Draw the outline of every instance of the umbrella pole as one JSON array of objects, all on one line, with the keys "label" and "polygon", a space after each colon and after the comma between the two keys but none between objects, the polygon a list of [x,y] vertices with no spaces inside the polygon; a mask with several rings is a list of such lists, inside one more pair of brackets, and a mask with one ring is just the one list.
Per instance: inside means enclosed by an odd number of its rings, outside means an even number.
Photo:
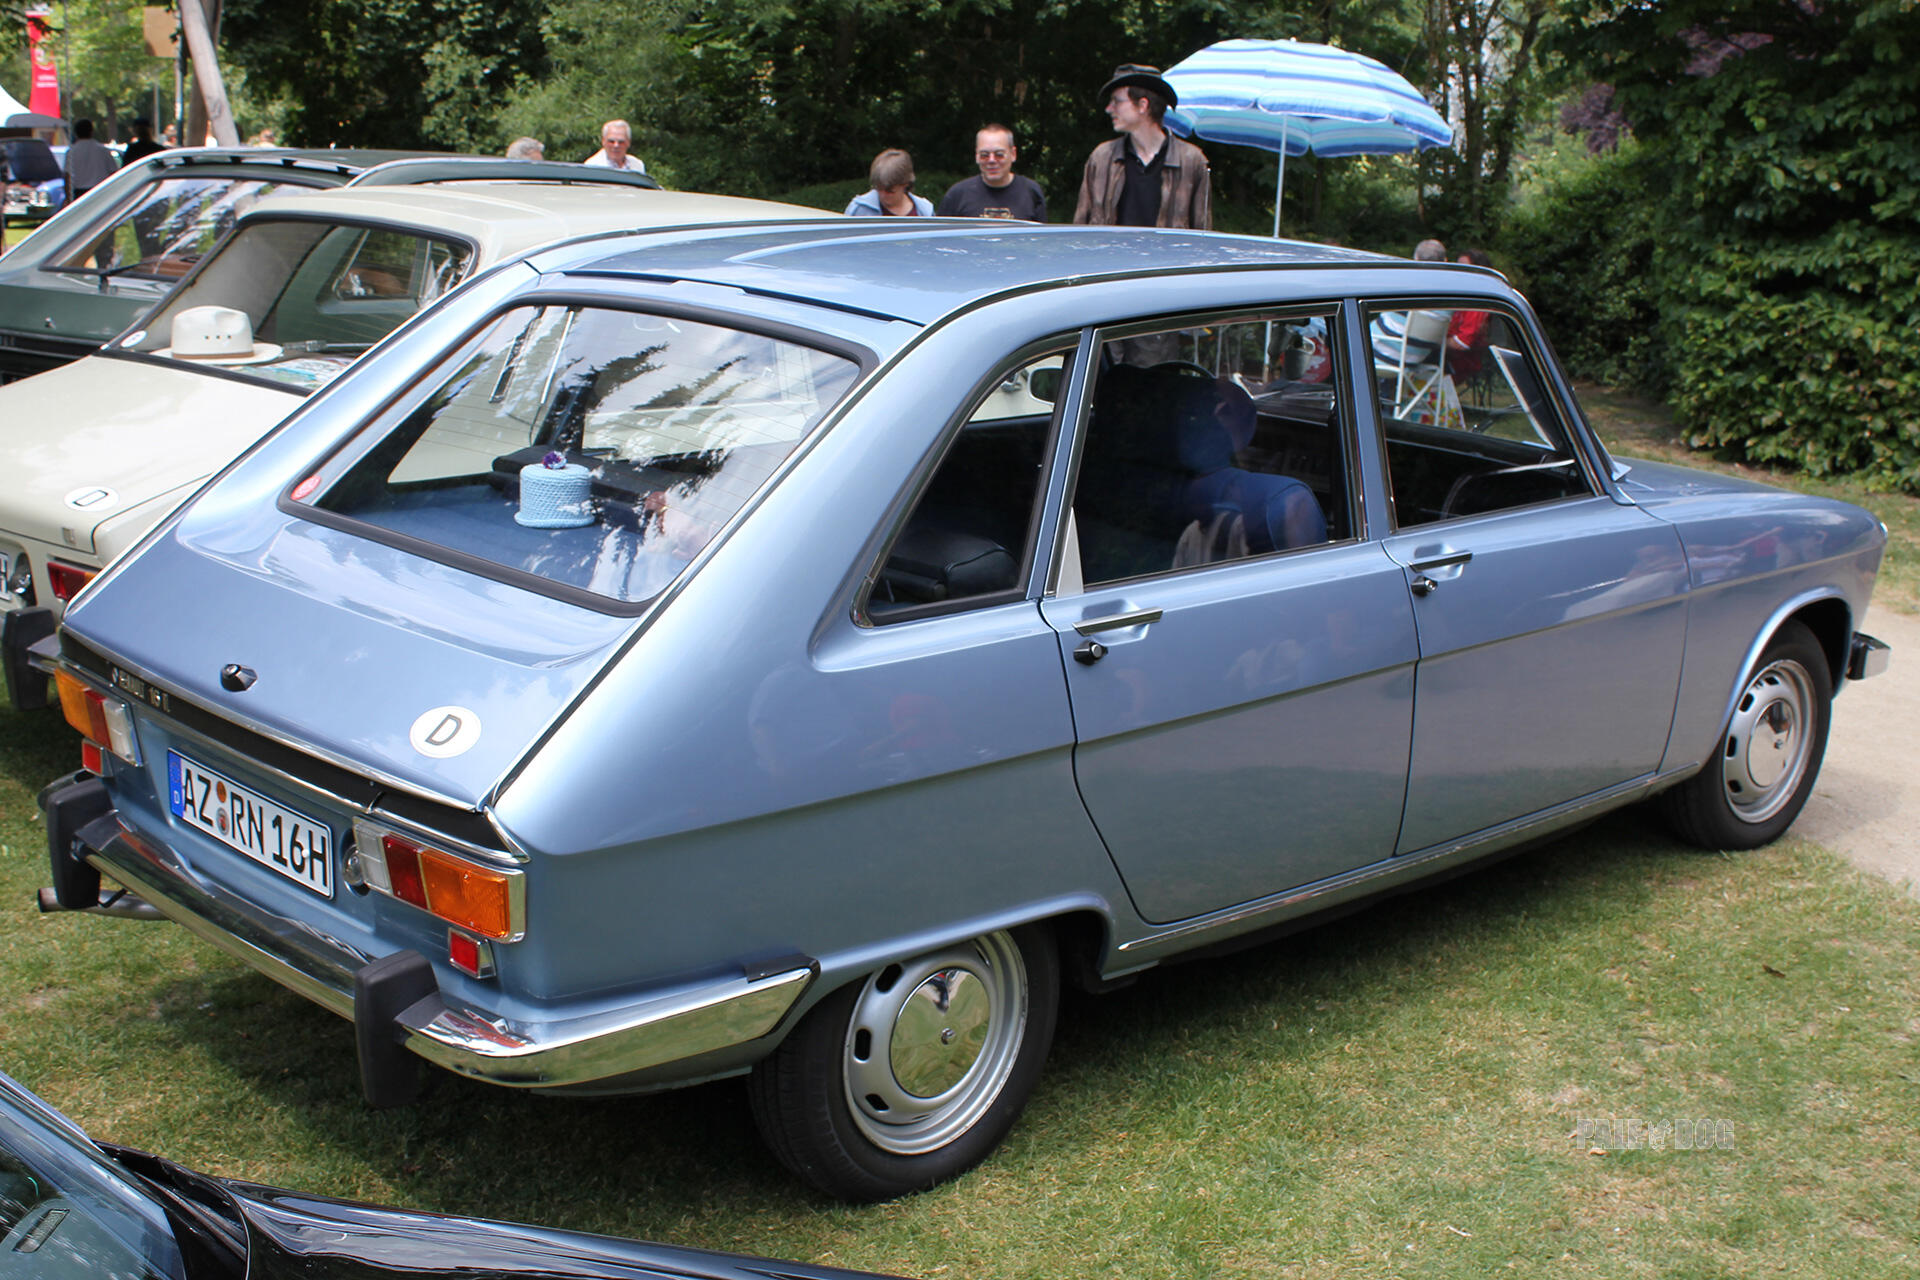
[{"label": "umbrella pole", "polygon": [[1278,159],[1273,237],[1277,239],[1280,233],[1282,202],[1284,191],[1284,179],[1287,151],[1288,117],[1282,117],[1282,136]]}]

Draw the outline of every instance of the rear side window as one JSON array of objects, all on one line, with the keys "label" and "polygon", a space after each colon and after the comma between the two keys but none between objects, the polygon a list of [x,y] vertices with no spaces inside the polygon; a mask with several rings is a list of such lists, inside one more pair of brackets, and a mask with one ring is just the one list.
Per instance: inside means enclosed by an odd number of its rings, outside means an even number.
[{"label": "rear side window", "polygon": [[1056,350],[1025,358],[1002,371],[977,400],[883,560],[867,600],[867,616],[876,623],[899,621],[1017,598],[1023,590],[1034,542],[1041,483],[1051,442],[1055,403],[1064,379],[1068,350]]},{"label": "rear side window", "polygon": [[235,222],[240,214],[285,183],[206,176],[165,177],[147,185],[111,225],[93,232],[51,264],[57,269],[170,280],[183,276]]},{"label": "rear side window", "polygon": [[325,384],[382,338],[453,287],[469,272],[473,256],[467,245],[423,233],[301,219],[248,220],[189,286],[174,295],[143,329],[122,341],[121,348],[173,356],[173,319],[182,312],[209,304],[236,308],[247,314],[255,347],[231,360],[196,355],[195,363],[283,383],[308,392]]},{"label": "rear side window", "polygon": [[443,367],[440,383],[423,404],[374,430],[295,491],[295,497],[429,556],[617,604],[641,602],[660,592],[740,509],[853,384],[859,366],[843,356],[719,324],[601,308],[521,307],[505,314]]}]

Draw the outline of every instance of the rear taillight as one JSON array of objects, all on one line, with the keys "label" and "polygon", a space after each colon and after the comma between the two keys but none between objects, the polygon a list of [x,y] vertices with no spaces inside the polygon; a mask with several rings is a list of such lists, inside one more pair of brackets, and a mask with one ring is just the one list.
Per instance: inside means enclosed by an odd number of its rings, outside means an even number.
[{"label": "rear taillight", "polygon": [[369,887],[420,908],[453,925],[487,939],[512,941],[522,934],[524,878],[518,871],[494,866],[437,847],[414,836],[402,834],[362,818],[354,822],[355,846],[359,874]]},{"label": "rear taillight", "polygon": [[49,584],[55,597],[64,602],[70,601],[96,574],[97,570],[54,559],[48,559],[46,568]]},{"label": "rear taillight", "polygon": [[98,772],[98,750],[103,749],[132,765],[138,765],[141,759],[130,710],[127,704],[119,699],[96,692],[67,671],[56,671],[56,684],[65,718],[96,750],[91,756],[83,750],[83,761],[93,772]]}]

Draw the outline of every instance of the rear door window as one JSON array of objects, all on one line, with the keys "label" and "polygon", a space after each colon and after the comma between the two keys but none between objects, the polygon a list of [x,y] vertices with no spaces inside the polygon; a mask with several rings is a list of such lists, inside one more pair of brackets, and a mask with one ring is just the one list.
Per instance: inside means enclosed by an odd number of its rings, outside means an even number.
[{"label": "rear door window", "polygon": [[1102,343],[1073,507],[1083,581],[1089,585],[1312,547],[1352,537],[1349,468],[1331,349],[1334,311],[1250,313],[1183,328],[1117,338]]}]

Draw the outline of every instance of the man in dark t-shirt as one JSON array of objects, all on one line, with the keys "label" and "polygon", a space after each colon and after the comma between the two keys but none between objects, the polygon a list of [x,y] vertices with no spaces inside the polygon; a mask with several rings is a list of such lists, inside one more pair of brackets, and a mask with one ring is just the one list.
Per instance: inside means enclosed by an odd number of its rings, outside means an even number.
[{"label": "man in dark t-shirt", "polygon": [[121,159],[121,167],[125,168],[151,155],[167,149],[153,139],[151,122],[145,117],[136,117],[132,123],[133,140],[124,147]]},{"label": "man in dark t-shirt", "polygon": [[976,132],[975,158],[981,173],[950,186],[937,207],[939,216],[994,218],[1046,222],[1046,203],[1042,189],[1030,179],[1012,174],[1017,152],[1011,130],[1001,124],[988,124]]}]

